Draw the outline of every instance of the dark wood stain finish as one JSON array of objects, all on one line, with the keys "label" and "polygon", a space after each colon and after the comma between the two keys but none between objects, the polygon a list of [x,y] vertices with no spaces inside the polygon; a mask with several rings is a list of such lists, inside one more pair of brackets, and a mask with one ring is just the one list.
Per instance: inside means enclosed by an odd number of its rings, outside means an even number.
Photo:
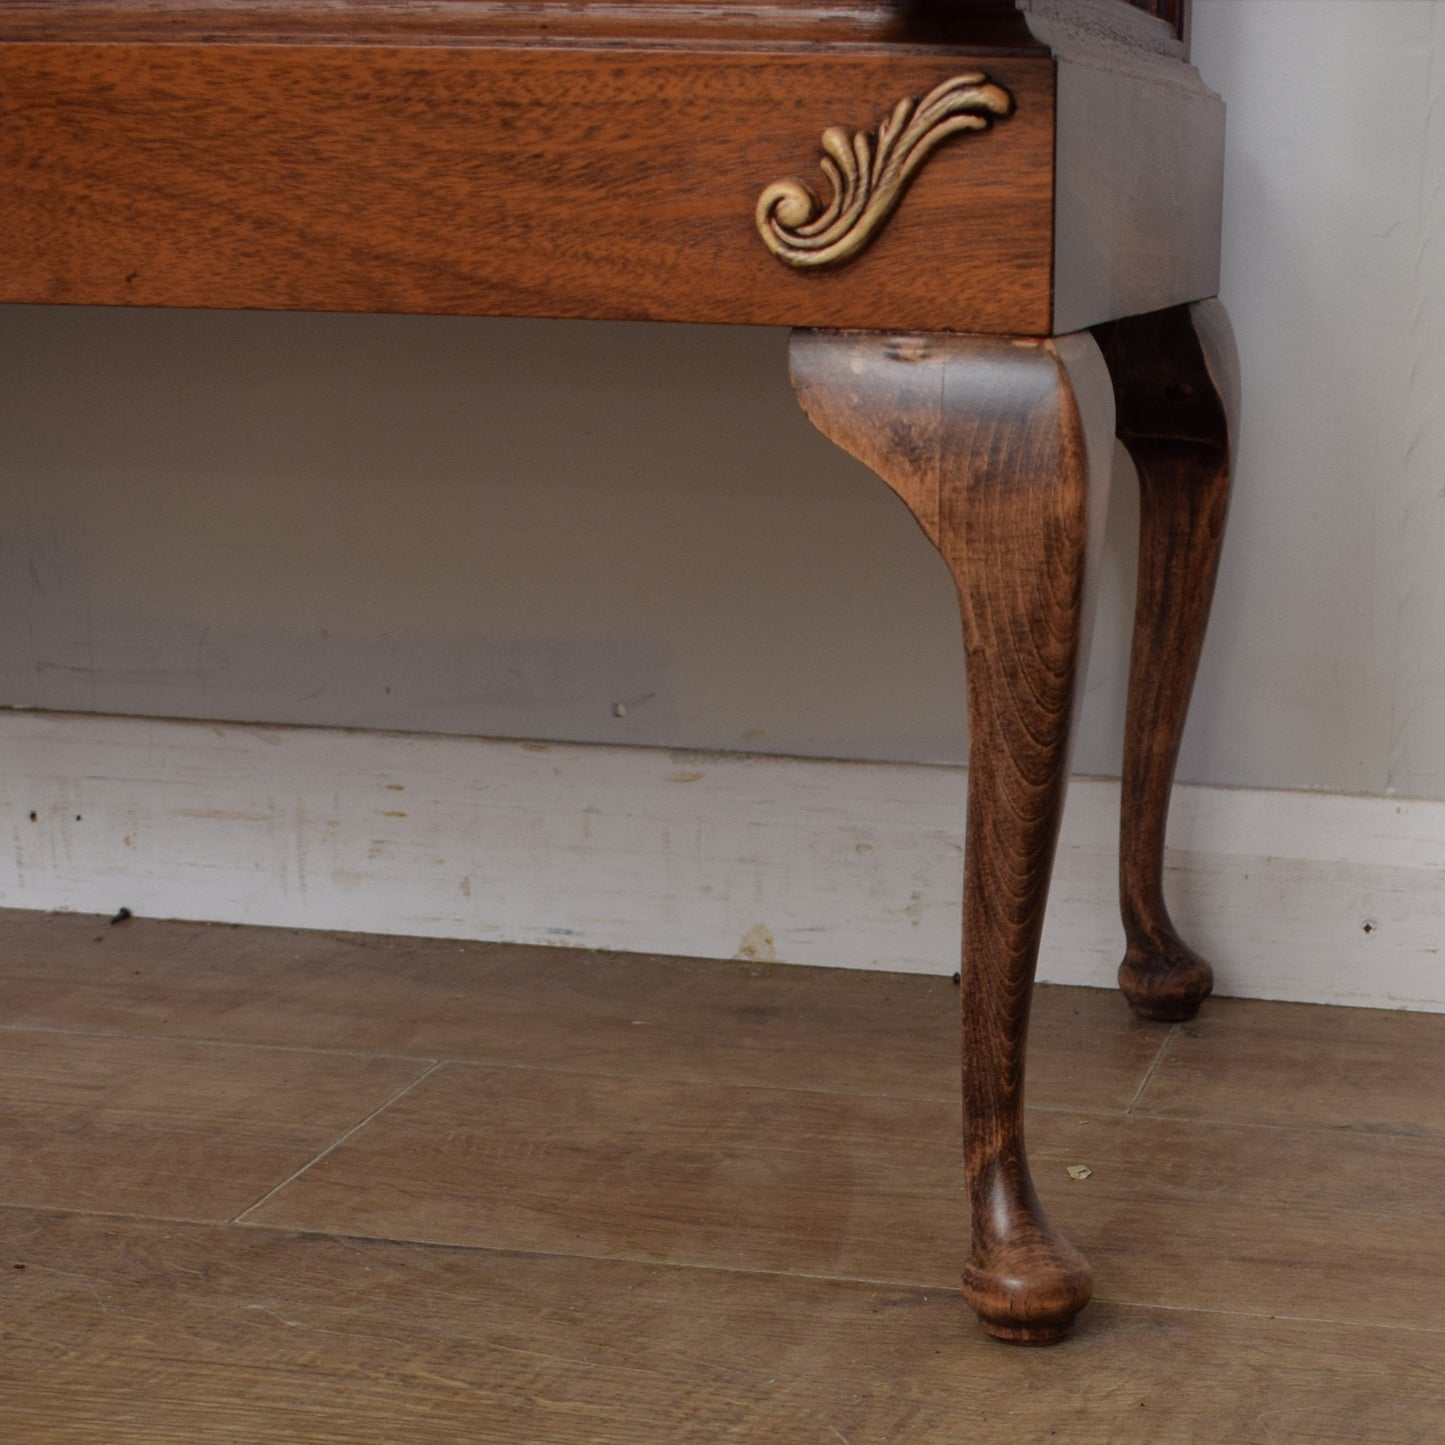
[{"label": "dark wood stain finish", "polygon": [[[665,48],[335,45],[6,43],[0,11],[0,192],[6,196],[6,245],[0,249],[0,300],[25,302],[639,319],[849,327],[879,323],[987,331],[1047,332],[1051,318],[1053,66],[1049,59],[710,49],[690,55]],[[820,136],[830,124],[870,131],[901,100],[969,68],[984,68],[1016,97],[1018,112],[985,135],[955,139],[932,156],[889,225],[861,258],[837,272],[802,275],[770,256],[754,229],[754,208],[765,185],[795,173],[817,185]],[[960,258],[945,289],[938,285],[939,254]]]},{"label": "dark wood stain finish", "polygon": [[1237,393],[1237,364],[1228,319],[1218,302],[1113,323],[1097,332],[1115,384],[1119,435],[1137,467],[1141,492],[1139,579],[1132,649],[1122,788],[1120,889],[1127,950],[1118,977],[1134,1011],[1145,1018],[1172,1020],[1191,1018],[1212,988],[1212,968],[1180,939],[1163,897],[1163,861],[1170,791],[1211,604],[1230,493],[1231,419]]},{"label": "dark wood stain finish", "polygon": [[810,48],[945,48],[994,53],[1047,55],[1013,0],[833,0],[823,7],[814,0],[675,0],[671,5],[649,0],[563,3],[559,0],[354,0],[325,4],[294,0],[67,0],[61,5],[24,0],[0,0],[5,35],[28,41],[148,41],[193,38],[269,43],[445,44],[519,40],[536,47],[565,45],[578,38],[643,41],[683,48],[713,41],[759,46],[789,43]]},{"label": "dark wood stain finish", "polygon": [[1076,388],[1055,344],[921,336],[845,337],[798,332],[791,347],[794,381],[805,412],[823,432],[872,467],[904,498],[950,567],[959,589],[967,661],[970,755],[962,970],[965,1142],[974,1241],[963,1290],[992,1334],[1022,1342],[1057,1340],[1090,1295],[1088,1267],[1043,1215],[1029,1176],[1022,1135],[1024,1055],[1030,996],[1067,776],[1071,726],[1097,546],[1112,417],[1097,351],[1086,338],[1075,338],[1075,365],[1092,373],[1093,386]]},{"label": "dark wood stain finish", "polygon": [[[0,249],[0,299],[21,302],[647,319],[1042,335],[1210,294],[1217,281],[1219,106],[1178,57],[1149,48],[1161,26],[1122,38],[1070,8],[859,3],[821,12],[782,0],[759,5],[530,4],[143,4],[41,6],[0,2],[0,192],[7,196],[6,245]],[[985,134],[953,138],[929,159],[879,239],[840,271],[801,275],[767,254],[752,226],[761,188],[794,174],[817,186],[821,136],[829,126],[871,132],[899,100],[976,69],[1013,93],[1015,113]],[[1126,131],[1129,166],[1098,165],[1072,134],[1100,135],[1111,159]],[[1139,54],[1146,73],[1125,77]]]}]

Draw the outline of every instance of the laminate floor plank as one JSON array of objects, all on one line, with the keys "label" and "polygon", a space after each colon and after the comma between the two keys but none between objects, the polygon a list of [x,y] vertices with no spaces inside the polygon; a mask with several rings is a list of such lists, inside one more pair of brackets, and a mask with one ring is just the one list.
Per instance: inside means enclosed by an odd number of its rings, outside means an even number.
[{"label": "laminate floor plank", "polygon": [[359,1236],[952,1286],[966,1252],[959,1106],[913,1100],[449,1065],[244,1219],[246,1223]]},{"label": "laminate floor plank", "polygon": [[[443,941],[132,920],[113,928],[102,918],[0,911],[0,1021],[43,1027],[201,1038],[737,1084],[770,1084],[948,1100],[959,1094],[958,988],[945,978]],[[1129,1105],[1160,1049],[1166,1030],[1134,1020],[1116,993],[1104,990],[1041,987],[1035,997],[1029,1098],[1038,1106],[1122,1110]]]},{"label": "laminate floor plank", "polygon": [[1170,1031],[1135,1023],[1109,992],[1038,990],[1029,1136],[1041,1197],[1095,1266],[1098,1297],[1055,1350],[1010,1350],[983,1336],[955,1288],[965,1246],[956,1080],[956,991],[949,980],[255,929],[0,912],[0,1433],[25,1445],[329,1444],[818,1445],[1212,1442],[1445,1442],[1445,1139],[1435,1078],[1441,1021],[1430,1017],[1212,1000],[1197,1023]]},{"label": "laminate floor plank", "polygon": [[[967,1250],[956,1106],[924,1101],[449,1065],[436,1071],[243,1220],[248,1224],[391,1239],[795,1273],[950,1289]],[[1439,1203],[1445,1148],[1437,1141],[1038,1110],[1029,1117],[1031,1152],[1041,1199],[1094,1265],[1099,1296],[1152,1305],[1445,1327],[1445,1211]],[[1093,1172],[1086,1181],[1071,1180],[1067,1167],[1082,1162]],[[1338,1267],[1347,1240],[1352,1270]]]},{"label": "laminate floor plank", "polygon": [[1294,1003],[1212,999],[1196,1020],[1176,1030],[1138,1105],[1148,1113],[1184,1118],[1315,1126],[1324,1128],[1445,1137],[1445,1089],[1442,1085],[1442,1062],[1445,1058],[1445,1014],[1338,1008]]},{"label": "laminate floor plank", "polygon": [[[1187,1308],[1413,1325],[1445,1331],[1445,1207],[1441,1201],[1445,1148],[1438,1140],[1153,1119],[1042,1114],[1032,1121],[1031,1150],[1043,1197],[1094,1267],[1097,1293],[1107,1298]],[[1072,1191],[1064,1192],[1058,1174],[1071,1154],[1093,1172]],[[1445,1339],[1442,1335],[1440,1364],[1445,1371]],[[1067,1122],[1067,1138],[1054,1131]]]},{"label": "laminate floor plank", "polygon": [[230,1218],[279,1184],[419,1075],[417,1060],[337,1055],[254,1047],[7,1029],[0,1033],[0,1203],[207,1220]]},{"label": "laminate floor plank", "polygon": [[272,1440],[292,1445],[658,1445],[959,1445],[1003,1445],[1058,1439],[1077,1445],[1268,1445],[1289,1440],[1331,1445],[1415,1445],[1438,1440],[1445,1409],[1444,1337],[1426,1332],[1093,1304],[1065,1343],[1040,1352],[1005,1348],[980,1333],[956,1293],[553,1256],[530,1256],[198,1226],[0,1210],[6,1342],[0,1365],[8,1437],[29,1445],[194,1445]]}]

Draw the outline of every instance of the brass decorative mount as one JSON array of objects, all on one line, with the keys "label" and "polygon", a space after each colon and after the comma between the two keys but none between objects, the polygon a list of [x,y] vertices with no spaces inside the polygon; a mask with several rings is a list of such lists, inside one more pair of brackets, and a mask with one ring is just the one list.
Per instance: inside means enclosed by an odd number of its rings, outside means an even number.
[{"label": "brass decorative mount", "polygon": [[781,261],[796,268],[817,269],[840,265],[854,259],[877,235],[898,206],[907,187],[929,156],[948,138],[961,132],[986,130],[1015,109],[1012,95],[981,72],[969,72],[944,81],[921,99],[902,98],[872,136],[836,125],[823,131],[821,168],[832,190],[826,207],[814,190],[799,178],[788,178],[770,184],[758,197],[756,224],[765,246]]}]

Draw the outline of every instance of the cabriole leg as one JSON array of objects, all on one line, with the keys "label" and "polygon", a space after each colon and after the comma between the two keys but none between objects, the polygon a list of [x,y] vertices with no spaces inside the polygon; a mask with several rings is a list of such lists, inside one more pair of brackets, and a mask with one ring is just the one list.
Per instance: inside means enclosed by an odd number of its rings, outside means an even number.
[{"label": "cabriole leg", "polygon": [[1141,499],[1139,582],[1132,650],[1122,788],[1120,890],[1127,949],[1119,971],[1119,983],[1135,1013],[1150,1019],[1175,1020],[1191,1018],[1212,988],[1212,967],[1180,939],[1164,900],[1162,882],[1167,816],[1177,757],[1210,609],[1230,491],[1230,418],[1236,413],[1237,365],[1229,321],[1220,303],[1212,301],[1113,323],[1096,331],[1116,392],[1118,433],[1138,471]]},{"label": "cabriole leg", "polygon": [[1058,1340],[1090,1295],[1087,1264],[1046,1218],[1030,1181],[1023,1136],[1024,1060],[1030,998],[1068,769],[1071,726],[1078,698],[1113,433],[1112,393],[1098,347],[1087,334],[1051,340],[922,335],[798,333],[792,339],[793,377],[804,411],[825,434],[873,468],[902,497],[948,563],[958,586],[967,660],[970,742],[962,985],[966,1173],[972,1220],[972,1251],[963,1276],[964,1294],[991,1334],[1021,1343]]}]

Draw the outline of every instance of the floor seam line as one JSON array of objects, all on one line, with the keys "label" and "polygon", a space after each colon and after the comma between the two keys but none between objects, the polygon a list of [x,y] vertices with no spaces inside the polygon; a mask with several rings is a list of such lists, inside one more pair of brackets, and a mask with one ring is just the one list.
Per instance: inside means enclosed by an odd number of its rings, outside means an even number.
[{"label": "floor seam line", "polygon": [[66,1037],[101,1039],[131,1039],[147,1042],[190,1044],[212,1047],[229,1047],[309,1054],[332,1057],[392,1059],[420,1063],[429,1062],[435,1058],[434,1054],[348,1048],[329,1048],[307,1045],[262,1042],[254,1040],[217,1038],[213,1036],[116,1030],[70,1028],[21,1022],[0,1022],[0,1033],[36,1033]]},{"label": "floor seam line", "polygon": [[1336,1327],[1374,1329],[1429,1334],[1445,1334],[1445,1327],[1412,1324],[1405,1322],[1359,1319],[1331,1316],[1316,1316],[1286,1312],[1268,1312],[1256,1310],[1235,1310],[1214,1306],[1174,1304],[1095,1296],[1091,1302],[1121,1308],[1156,1310],[1234,1318],[1326,1325]]},{"label": "floor seam line", "polygon": [[390,1107],[444,1066],[445,1060],[431,1060],[425,1068],[387,1098],[358,1122],[346,1130],[306,1163],[266,1192],[263,1196],[231,1217],[228,1223],[233,1226],[243,1224],[247,1215],[262,1207],[283,1190],[339,1148]]},{"label": "floor seam line", "polygon": [[[255,1233],[303,1235],[310,1238],[405,1248],[436,1249],[542,1260],[577,1260],[660,1269],[674,1269],[768,1277],[784,1281],[800,1281],[894,1289],[916,1293],[952,1296],[959,1294],[956,1284],[897,1280],[871,1276],[840,1275],[779,1270],[756,1266],[638,1258],[411,1239],[322,1231],[292,1226],[246,1223],[242,1227]],[[1096,1295],[1092,1303],[1111,1307],[1254,1320],[1275,1321],[1432,1335],[1445,1334],[1445,1327],[1366,1319],[1230,1309],[1214,1306],[1179,1304]],[[154,1215],[112,1210],[89,1210],[63,1206],[44,1206],[0,1202],[0,1212],[61,1215],[65,1217],[122,1220],[143,1224],[179,1224],[196,1228],[223,1231],[239,1222],[180,1215]]]},{"label": "floor seam line", "polygon": [[538,1259],[571,1260],[651,1268],[739,1274],[780,1279],[867,1286],[962,1297],[958,1284],[951,1281],[932,1284],[915,1280],[908,1281],[877,1277],[791,1271],[739,1264],[717,1264],[698,1261],[658,1260],[630,1256],[558,1251],[491,1244],[475,1244],[329,1231],[291,1224],[274,1224],[244,1220],[239,1218],[231,1223],[254,1232],[303,1235],[312,1238],[325,1238],[382,1245],[449,1250]]},{"label": "floor seam line", "polygon": [[1145,1093],[1168,1052],[1178,1029],[1179,1024],[1174,1024],[1169,1027],[1159,1045],[1125,1111],[1126,1117],[1133,1117]]},{"label": "floor seam line", "polygon": [[[954,1105],[958,1093],[952,1089],[935,1093],[830,1088],[738,1078],[694,1078],[670,1073],[576,1069],[554,1064],[424,1053],[336,1048],[219,1038],[196,1035],[77,1029],[22,1023],[0,1023],[0,1032],[37,1033],[67,1037],[142,1041],[265,1050],[329,1057],[390,1060],[419,1063],[440,1063],[470,1069],[500,1069],[587,1078],[629,1080],[718,1088],[756,1089],[839,1098],[880,1099],[912,1103]],[[1128,1112],[1121,1106],[1028,1102],[1028,1111],[1119,1117]]]}]

